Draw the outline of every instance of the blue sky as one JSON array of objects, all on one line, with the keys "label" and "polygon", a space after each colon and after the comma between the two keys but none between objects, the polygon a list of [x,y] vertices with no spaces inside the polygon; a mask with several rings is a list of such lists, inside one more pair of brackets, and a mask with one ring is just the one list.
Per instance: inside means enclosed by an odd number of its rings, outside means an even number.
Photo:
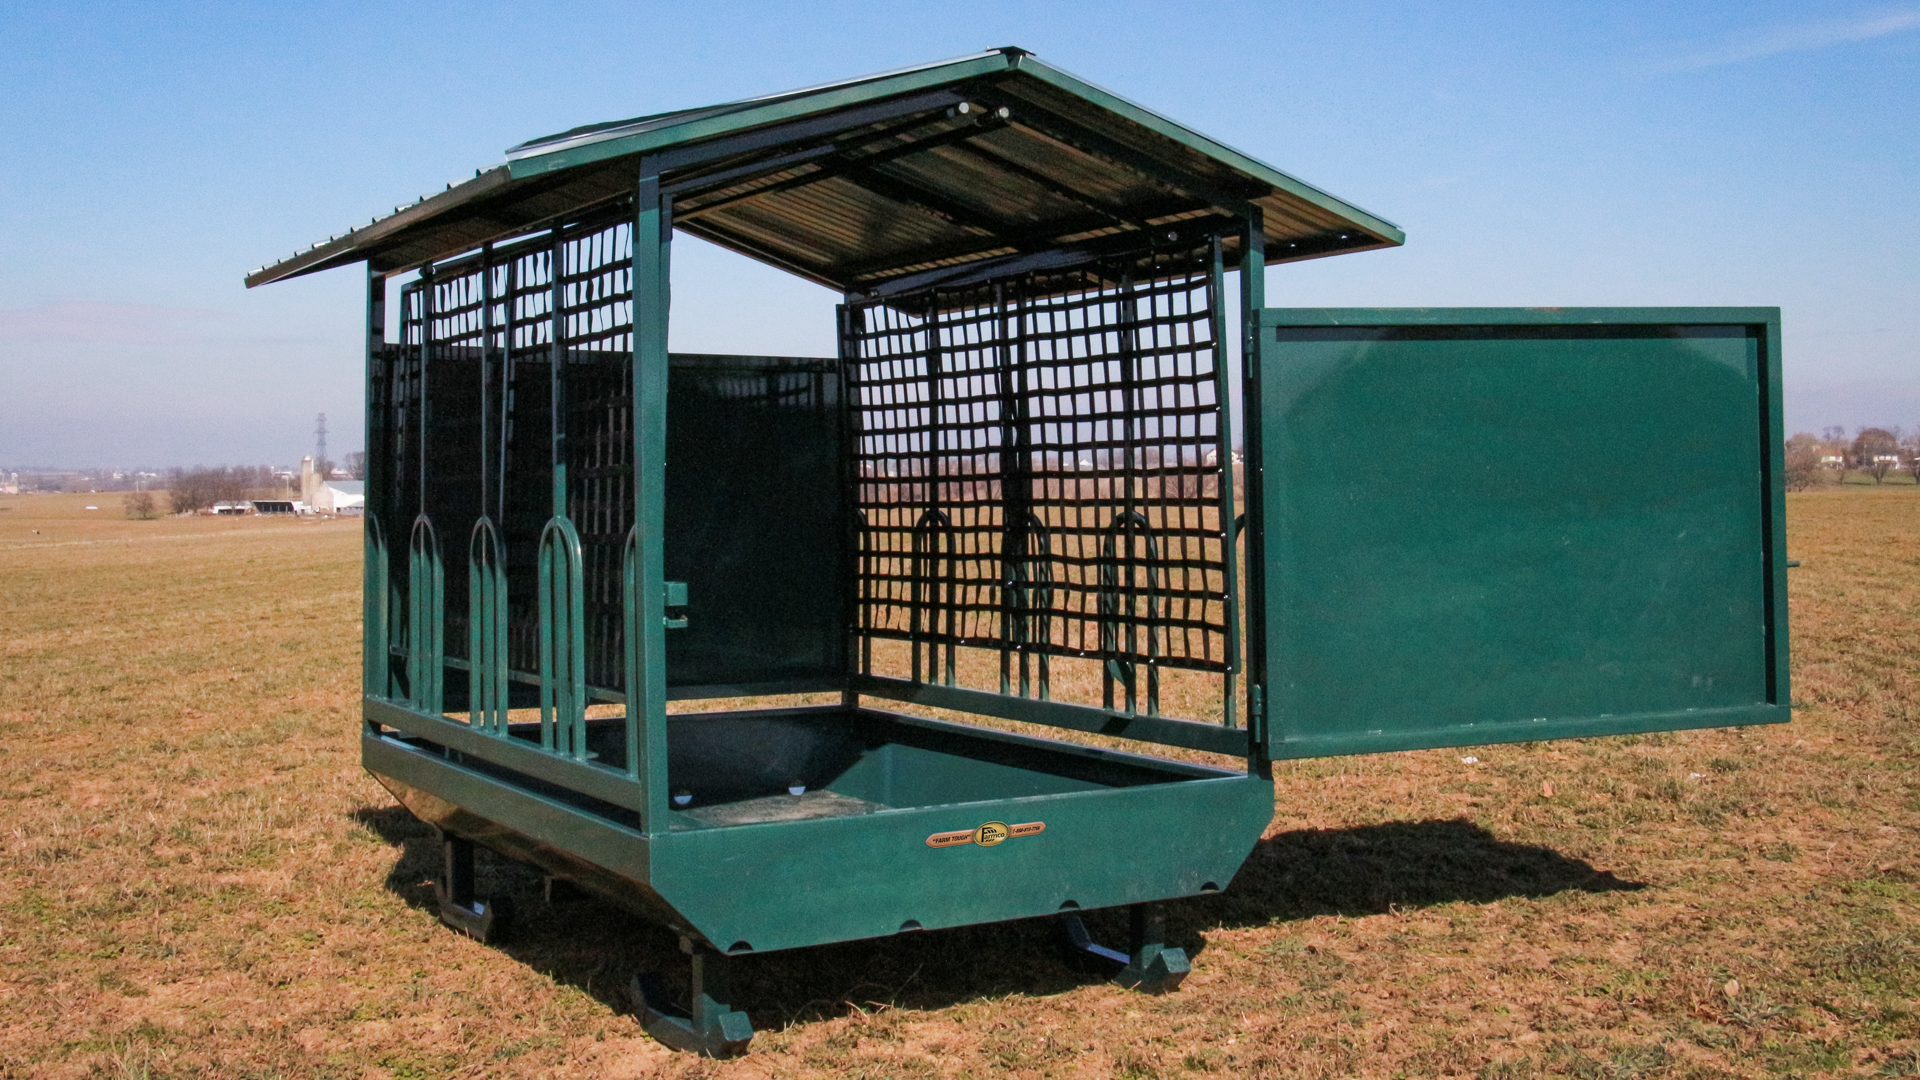
[{"label": "blue sky", "polygon": [[[1779,305],[1784,309],[1789,426],[1920,424],[1920,259],[1913,250],[1920,182],[1920,4],[1195,4],[1145,3],[801,4],[57,5],[15,1],[0,22],[0,466],[292,462],[310,448],[314,413],[328,413],[335,453],[360,446],[360,276],[350,269],[246,291],[243,273],[499,161],[512,143],[579,124],[722,101],[1014,43],[1400,224],[1407,247],[1271,269],[1267,294],[1274,305]],[[685,238],[676,246],[674,347],[707,351],[831,353],[831,294]]]}]

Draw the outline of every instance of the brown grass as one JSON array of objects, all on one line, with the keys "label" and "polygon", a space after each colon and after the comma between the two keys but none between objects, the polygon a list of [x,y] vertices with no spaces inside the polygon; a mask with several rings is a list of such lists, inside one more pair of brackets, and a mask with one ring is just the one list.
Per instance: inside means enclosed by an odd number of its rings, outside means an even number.
[{"label": "brown grass", "polygon": [[1173,909],[1173,936],[1195,954],[1195,975],[1160,999],[1123,992],[1056,959],[1044,925],[1010,924],[747,958],[742,973],[759,1036],[748,1059],[723,1065],[667,1053],[641,1035],[620,990],[634,968],[670,962],[673,941],[590,901],[543,907],[530,874],[489,862],[493,886],[520,892],[523,931],[505,947],[483,947],[438,927],[429,909],[430,840],[356,765],[358,527],[255,519],[126,521],[112,496],[0,497],[0,1076],[543,1076],[890,1077],[1471,1076],[1887,1076],[1920,1074],[1920,770],[1920,491],[1851,486],[1790,497],[1797,721],[1791,726],[1305,762],[1280,768],[1275,824],[1227,894]]}]

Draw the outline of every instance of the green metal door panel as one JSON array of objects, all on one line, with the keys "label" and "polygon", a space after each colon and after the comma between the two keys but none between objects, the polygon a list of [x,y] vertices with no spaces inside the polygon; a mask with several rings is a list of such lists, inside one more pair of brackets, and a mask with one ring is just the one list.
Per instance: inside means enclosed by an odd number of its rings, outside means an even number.
[{"label": "green metal door panel", "polygon": [[1268,742],[1274,757],[1299,757],[1776,721],[1787,719],[1779,473],[1777,309],[1267,310],[1261,340]]}]

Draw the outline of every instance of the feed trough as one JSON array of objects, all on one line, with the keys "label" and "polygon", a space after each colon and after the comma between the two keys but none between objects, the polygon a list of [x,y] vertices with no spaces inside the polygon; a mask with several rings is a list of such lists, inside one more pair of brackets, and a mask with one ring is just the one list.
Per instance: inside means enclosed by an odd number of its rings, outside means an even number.
[{"label": "feed trough", "polygon": [[[1171,990],[1189,961],[1162,940],[1160,905],[1226,888],[1271,819],[1277,759],[1783,721],[1788,717],[1777,309],[1279,309],[1266,306],[1262,267],[1400,245],[1394,225],[1012,48],[849,82],[575,130],[516,146],[501,165],[248,277],[250,286],[355,263],[368,267],[364,763],[444,840],[443,920],[485,938],[506,914],[473,888],[474,845],[520,860],[673,929],[692,960],[690,1009],[635,980],[646,1028],[670,1044],[711,1054],[738,1053],[752,1036],[725,979],[732,956],[1044,915],[1130,987]],[[840,295],[833,357],[731,356],[668,351],[670,254],[675,233],[696,236],[830,288]],[[1092,942],[1079,912],[1130,908],[1130,940]],[[740,319],[775,317],[739,295]]]}]

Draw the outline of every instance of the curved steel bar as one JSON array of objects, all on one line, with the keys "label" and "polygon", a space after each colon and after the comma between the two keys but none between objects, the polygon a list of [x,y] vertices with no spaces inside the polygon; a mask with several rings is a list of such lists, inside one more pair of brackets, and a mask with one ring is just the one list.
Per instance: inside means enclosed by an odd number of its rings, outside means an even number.
[{"label": "curved steel bar", "polygon": [[1031,510],[1024,515],[1017,528],[1009,530],[1003,543],[1003,563],[1007,576],[1009,620],[1005,631],[1010,645],[1020,656],[1019,696],[1033,696],[1034,686],[1030,658],[1037,656],[1039,699],[1050,699],[1049,654],[1045,647],[1052,642],[1054,581],[1051,533]]},{"label": "curved steel bar", "polygon": [[573,523],[565,516],[555,516],[544,526],[539,543],[540,693],[542,747],[581,760],[587,760],[585,708],[586,704],[583,563],[581,540]]},{"label": "curved steel bar", "polygon": [[869,518],[864,510],[856,508],[854,512],[853,543],[855,564],[854,585],[858,592],[856,608],[858,671],[863,674],[873,674],[871,632],[873,620],[871,600],[876,591],[872,578],[874,571],[874,550],[869,530]]},{"label": "curved steel bar", "polygon": [[623,636],[626,698],[625,722],[626,758],[624,765],[628,775],[637,780],[644,780],[643,751],[639,718],[646,706],[641,680],[644,669],[644,638],[640,628],[642,605],[640,593],[641,570],[640,561],[640,534],[637,525],[629,528],[623,547],[622,560]]},{"label": "curved steel bar", "polygon": [[364,633],[363,656],[363,694],[386,698],[391,692],[389,627],[391,592],[389,556],[384,531],[377,516],[369,510],[363,520],[363,621]]},{"label": "curved steel bar", "polygon": [[409,700],[417,710],[438,715],[444,711],[444,565],[436,531],[428,515],[422,513],[415,518],[409,544],[408,650],[407,661]]},{"label": "curved steel bar", "polygon": [[[1127,713],[1135,712],[1137,703],[1136,662],[1129,658],[1144,655],[1148,658],[1147,715],[1158,715],[1158,670],[1151,660],[1158,656],[1158,626],[1165,614],[1160,585],[1166,573],[1149,520],[1138,510],[1117,513],[1102,542],[1099,601],[1101,650],[1104,657],[1103,695],[1106,708],[1114,708],[1113,689],[1116,682],[1125,688]],[[1136,615],[1137,598],[1145,596],[1145,618]],[[1139,569],[1145,570],[1145,588],[1139,585]],[[1134,553],[1143,539],[1144,559]],[[1126,537],[1126,552],[1120,552],[1121,537]],[[1145,629],[1144,651],[1138,633]]]},{"label": "curved steel bar", "polygon": [[[913,681],[921,681],[920,648],[923,639],[929,642],[926,669],[929,681],[942,681],[951,686],[955,681],[955,640],[957,636],[958,542],[950,520],[942,510],[928,509],[916,522],[913,533],[912,594],[910,621],[912,640]],[[929,608],[935,608],[944,618],[938,626]],[[944,574],[933,569],[936,562],[944,562]],[[935,551],[936,531],[942,546],[940,551]],[[940,663],[943,640],[945,644],[945,664]]]},{"label": "curved steel bar", "polygon": [[475,523],[469,540],[469,722],[484,732],[503,738],[508,736],[509,690],[507,577],[505,548],[500,533],[484,513]]}]

